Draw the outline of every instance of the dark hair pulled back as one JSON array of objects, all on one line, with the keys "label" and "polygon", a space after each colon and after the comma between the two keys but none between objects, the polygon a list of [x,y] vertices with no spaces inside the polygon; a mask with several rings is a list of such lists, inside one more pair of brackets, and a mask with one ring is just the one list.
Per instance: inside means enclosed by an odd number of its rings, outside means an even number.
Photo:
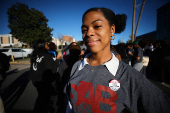
[{"label": "dark hair pulled back", "polygon": [[115,13],[111,10],[106,8],[102,8],[94,7],[95,8],[91,8],[86,11],[83,15],[82,21],[84,21],[84,18],[86,14],[92,11],[100,11],[103,15],[109,22],[109,23],[111,27],[114,23],[115,27],[115,33],[119,33],[123,32],[126,26],[126,22],[127,18],[126,14],[119,14],[115,15]]}]

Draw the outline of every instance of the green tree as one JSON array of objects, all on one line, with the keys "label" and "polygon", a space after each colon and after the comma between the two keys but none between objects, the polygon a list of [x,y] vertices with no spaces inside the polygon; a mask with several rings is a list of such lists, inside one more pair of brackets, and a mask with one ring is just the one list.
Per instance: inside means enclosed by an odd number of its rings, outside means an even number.
[{"label": "green tree", "polygon": [[25,42],[31,44],[35,41],[39,39],[43,39],[47,41],[50,41],[52,38],[52,34],[50,33],[54,30],[48,26],[47,23],[49,21],[44,15],[42,12],[37,10],[33,8],[29,9],[27,5],[25,4],[20,3],[16,3],[11,6],[11,8],[9,8],[7,12],[8,16],[8,20],[9,24],[8,26],[10,30],[11,28],[10,34],[14,37],[20,41]]},{"label": "green tree", "polygon": [[77,45],[79,45],[80,46],[82,41],[77,41]]}]

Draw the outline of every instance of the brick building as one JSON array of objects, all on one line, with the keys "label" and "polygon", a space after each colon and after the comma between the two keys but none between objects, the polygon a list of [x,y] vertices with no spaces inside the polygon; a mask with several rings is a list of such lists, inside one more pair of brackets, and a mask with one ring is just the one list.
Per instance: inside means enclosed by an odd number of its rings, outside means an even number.
[{"label": "brick building", "polygon": [[[24,43],[23,43],[19,41],[17,41],[19,40],[13,37],[12,38],[12,34],[3,34],[1,35],[0,36],[0,43],[1,47],[7,47],[8,46],[9,48],[10,45],[13,46],[21,47]],[[58,47],[60,45],[65,45],[65,43],[70,44],[72,42],[76,42],[76,41],[73,37],[66,35],[67,36],[62,36],[62,40],[54,37],[52,37],[52,42],[54,42],[57,46]]]},{"label": "brick building", "polygon": [[52,42],[54,42],[56,44],[57,48],[58,49],[60,45],[64,45],[63,46],[67,43],[68,45],[72,42],[77,42],[74,38],[68,35],[64,36],[62,36],[62,39],[57,38],[53,37],[52,38]]},{"label": "brick building", "polygon": [[67,42],[71,42],[69,43],[73,42],[77,42],[76,41],[72,36],[66,35],[61,37],[63,38],[62,39]]},{"label": "brick building", "polygon": [[10,46],[10,45],[14,46],[15,45],[22,46],[22,42],[18,41],[19,40],[13,37],[12,38],[12,34],[3,34],[1,35],[0,36],[0,41],[1,47]]}]

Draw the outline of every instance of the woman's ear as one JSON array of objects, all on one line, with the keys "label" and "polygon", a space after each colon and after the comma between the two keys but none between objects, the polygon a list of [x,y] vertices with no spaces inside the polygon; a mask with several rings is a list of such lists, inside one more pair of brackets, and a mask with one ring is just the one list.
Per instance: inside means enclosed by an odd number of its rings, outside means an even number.
[{"label": "woman's ear", "polygon": [[113,36],[115,32],[115,27],[114,23],[111,27],[111,36]]}]

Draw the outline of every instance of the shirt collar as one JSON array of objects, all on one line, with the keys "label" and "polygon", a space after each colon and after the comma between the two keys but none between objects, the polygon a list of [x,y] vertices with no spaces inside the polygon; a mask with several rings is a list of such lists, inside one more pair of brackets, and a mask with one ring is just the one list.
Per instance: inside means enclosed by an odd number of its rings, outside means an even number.
[{"label": "shirt collar", "polygon": [[[119,64],[119,60],[117,59],[113,53],[112,54],[112,59],[107,62],[101,65],[105,65],[111,74],[115,76],[118,69]],[[79,67],[79,70],[83,69],[86,64],[88,64],[89,65],[87,61],[87,57],[92,53],[89,53],[89,55],[88,53],[82,61]]]}]

